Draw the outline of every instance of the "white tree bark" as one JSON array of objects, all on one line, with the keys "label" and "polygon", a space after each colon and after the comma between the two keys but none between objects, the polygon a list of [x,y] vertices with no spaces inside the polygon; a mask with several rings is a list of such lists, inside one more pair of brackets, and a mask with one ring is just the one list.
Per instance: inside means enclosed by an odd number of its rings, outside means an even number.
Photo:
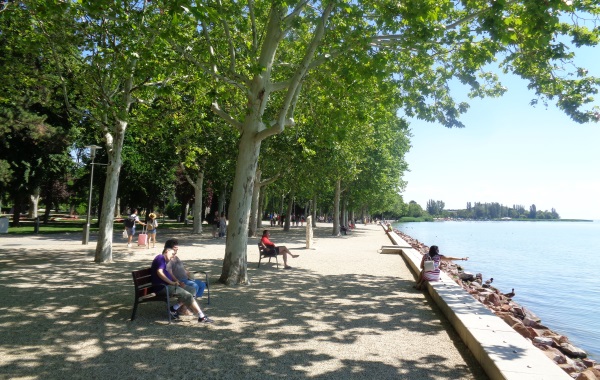
[{"label": "white tree bark", "polygon": [[[286,18],[287,6],[277,2],[272,5],[269,16],[269,21],[264,32],[263,42],[257,62],[262,71],[254,76],[249,82],[247,93],[247,110],[243,123],[235,122],[213,105],[213,110],[220,116],[241,131],[237,161],[229,213],[230,222],[227,236],[225,256],[220,281],[226,284],[248,283],[247,262],[248,225],[257,166],[261,143],[267,137],[281,133],[291,120],[291,110],[296,102],[302,78],[306,75],[317,48],[325,32],[325,27],[334,3],[327,5],[314,31],[313,37],[292,77],[285,86],[277,87],[271,83],[271,75],[278,45],[284,36],[284,30],[291,24],[302,7],[306,6],[306,2],[302,3]],[[275,89],[287,89],[274,126],[266,128],[262,121],[270,93]]]},{"label": "white tree bark", "polygon": [[287,209],[284,227],[284,231],[289,231],[290,229],[293,211],[294,195],[293,193],[290,193],[288,201]]},{"label": "white tree bark", "polygon": [[[248,284],[249,280],[247,272],[247,253],[249,216],[256,169],[260,148],[260,141],[256,141],[251,133],[243,133],[240,139],[233,189],[228,211],[229,219],[228,232],[226,238],[226,249],[220,281],[230,285],[241,283]],[[251,124],[248,128],[252,128]]]},{"label": "white tree bark", "polygon": [[262,215],[259,214],[259,201],[262,194],[262,188],[274,182],[279,176],[279,174],[273,177],[263,181],[261,181],[262,171],[259,169],[257,169],[252,198],[252,203],[250,217],[248,236],[253,237],[257,235],[257,230],[261,224],[261,219]]},{"label": "white tree bark", "polygon": [[203,232],[202,227],[202,209],[203,183],[204,173],[203,171],[199,172],[198,176],[196,177],[195,181],[188,175],[183,164],[181,166],[184,171],[186,179],[190,185],[194,188],[194,197],[195,199],[193,209],[193,227],[192,234],[200,234]]},{"label": "white tree bark", "polygon": [[[29,197],[29,206],[28,217],[31,218],[37,218],[38,216],[38,207],[40,196],[41,190],[39,186],[34,188],[33,192]],[[48,204],[47,207],[51,207]]]},{"label": "white tree bark", "polygon": [[95,253],[95,262],[100,263],[112,262],[113,222],[118,189],[119,178],[122,161],[121,155],[122,151],[125,131],[128,123],[122,120],[117,120],[116,132],[114,136],[107,132],[105,136],[108,159],[109,160],[107,168],[102,209],[99,226],[98,240]]},{"label": "white tree bark", "polygon": [[252,195],[251,209],[248,233],[248,237],[252,237],[256,236],[258,212],[258,206],[259,196],[261,189],[261,182],[262,171],[257,167],[255,176],[254,187]]}]

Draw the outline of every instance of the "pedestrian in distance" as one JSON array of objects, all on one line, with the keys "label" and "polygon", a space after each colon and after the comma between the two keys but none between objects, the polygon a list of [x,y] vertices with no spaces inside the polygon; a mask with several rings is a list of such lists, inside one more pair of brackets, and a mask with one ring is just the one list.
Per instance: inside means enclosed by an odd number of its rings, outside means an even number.
[{"label": "pedestrian in distance", "polygon": [[219,238],[224,237],[226,236],[227,224],[227,222],[226,217],[224,212],[222,212],[220,217],[219,220]]},{"label": "pedestrian in distance", "polygon": [[138,216],[138,211],[137,209],[133,209],[131,214],[128,218],[124,220],[125,228],[126,231],[128,236],[128,240],[127,247],[131,247],[131,245],[132,239],[135,234],[135,225],[138,224],[145,226],[145,223],[141,222]]},{"label": "pedestrian in distance", "polygon": [[147,231],[149,239],[148,240],[148,246],[150,246],[151,241],[152,243],[152,248],[155,248],[156,240],[156,235],[158,224],[156,217],[157,217],[155,213],[151,213],[147,216],[149,217],[149,221],[147,223]]}]

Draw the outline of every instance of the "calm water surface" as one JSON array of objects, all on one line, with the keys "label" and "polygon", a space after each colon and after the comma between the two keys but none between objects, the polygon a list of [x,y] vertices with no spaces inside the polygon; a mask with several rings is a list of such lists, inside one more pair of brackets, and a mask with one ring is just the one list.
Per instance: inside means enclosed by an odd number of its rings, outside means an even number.
[{"label": "calm water surface", "polygon": [[442,254],[458,257],[469,256],[469,261],[460,263],[468,271],[483,274],[483,279],[494,278],[493,284],[503,293],[516,289],[514,300],[535,313],[547,327],[568,337],[573,344],[585,350],[593,359],[600,360],[600,281],[597,276],[599,268],[595,259],[596,251],[600,249],[600,222],[527,222],[506,221],[502,222],[456,222],[396,223],[394,227],[429,246],[438,245]]}]

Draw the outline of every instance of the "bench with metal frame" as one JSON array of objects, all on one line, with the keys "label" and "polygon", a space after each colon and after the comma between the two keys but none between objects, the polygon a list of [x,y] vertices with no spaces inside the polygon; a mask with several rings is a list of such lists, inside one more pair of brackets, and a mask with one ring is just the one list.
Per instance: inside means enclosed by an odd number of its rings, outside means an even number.
[{"label": "bench with metal frame", "polygon": [[270,264],[272,258],[276,259],[277,268],[279,268],[277,253],[275,249],[270,249],[267,247],[261,242],[258,243],[259,252],[259,256],[258,269],[260,266],[261,260],[264,258],[269,258],[269,262]]},{"label": "bench with metal frame", "polygon": [[[134,284],[135,299],[131,317],[132,322],[135,318],[138,306],[140,303],[155,302],[166,302],[166,307],[169,323],[171,322],[170,301],[173,297],[169,295],[168,287],[165,286],[166,290],[166,294],[158,294],[153,291],[153,286],[151,276],[151,268],[147,268],[140,270],[132,271],[132,275]],[[206,278],[207,303],[210,304],[210,297],[208,273],[204,271],[199,272],[204,273]]]}]

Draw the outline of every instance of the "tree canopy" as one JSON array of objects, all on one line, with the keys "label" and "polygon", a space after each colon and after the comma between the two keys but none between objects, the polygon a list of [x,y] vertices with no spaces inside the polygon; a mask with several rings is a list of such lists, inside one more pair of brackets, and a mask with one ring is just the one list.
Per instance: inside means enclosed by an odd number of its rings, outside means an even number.
[{"label": "tree canopy", "polygon": [[[597,25],[600,6],[595,1],[539,0],[498,1],[478,0],[453,1],[411,0],[401,2],[385,0],[312,0],[232,2],[212,1],[109,1],[48,3],[40,0],[5,2],[0,13],[2,25],[25,23],[31,31],[22,38],[2,32],[1,36],[20,54],[44,58],[43,71],[54,76],[62,89],[63,101],[74,124],[93,130],[86,135],[102,139],[108,159],[96,262],[112,261],[112,220],[119,191],[121,167],[133,176],[150,170],[152,160],[169,163],[161,173],[163,181],[146,185],[151,193],[166,191],[176,164],[194,177],[195,189],[208,180],[212,189],[230,189],[228,215],[230,220],[221,281],[230,284],[248,282],[246,252],[250,217],[257,174],[267,169],[270,175],[281,175],[279,187],[309,199],[311,194],[327,194],[334,206],[379,210],[398,202],[395,194],[403,188],[402,174],[406,169],[404,154],[409,147],[407,116],[439,122],[448,127],[464,127],[459,118],[470,106],[456,97],[456,87],[465,89],[470,97],[499,96],[505,91],[496,73],[498,69],[522,76],[540,102],[552,102],[578,123],[597,121],[600,115],[594,101],[600,82],[574,61],[576,47],[598,45],[600,30]],[[26,58],[16,78],[20,83],[35,82],[44,76],[28,68]],[[29,100],[13,90],[19,86],[5,85],[9,90],[12,110],[22,109]],[[157,141],[174,146],[175,154],[170,156],[168,147],[152,148]],[[0,179],[9,176],[5,161],[0,161]],[[419,205],[408,205],[409,213],[423,212]],[[38,115],[22,116],[35,125]],[[261,158],[262,148],[275,153]]]}]

